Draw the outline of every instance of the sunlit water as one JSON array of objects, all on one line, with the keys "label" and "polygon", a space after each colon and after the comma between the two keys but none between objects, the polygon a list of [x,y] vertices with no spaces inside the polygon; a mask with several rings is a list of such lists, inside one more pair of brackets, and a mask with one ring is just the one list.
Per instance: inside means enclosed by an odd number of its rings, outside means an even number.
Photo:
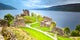
[{"label": "sunlit water", "polygon": [[[72,29],[73,29],[77,26],[76,25],[80,24],[80,12],[69,12],[57,11],[49,11],[37,10],[30,10],[30,14],[32,12],[36,12],[34,13],[39,14],[43,16],[47,16],[53,19],[53,22],[54,20],[57,24],[57,28],[58,27],[62,28],[67,26],[71,28]],[[0,18],[3,18],[5,14],[10,13],[15,16],[16,15],[23,13],[23,11],[21,10],[0,10]]]}]

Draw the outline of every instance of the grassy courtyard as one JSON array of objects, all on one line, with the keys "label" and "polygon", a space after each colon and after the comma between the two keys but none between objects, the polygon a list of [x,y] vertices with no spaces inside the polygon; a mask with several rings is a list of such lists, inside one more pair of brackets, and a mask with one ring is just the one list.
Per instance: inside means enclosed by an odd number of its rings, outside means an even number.
[{"label": "grassy courtyard", "polygon": [[36,22],[38,23],[34,23],[29,26],[39,29],[43,31],[49,31],[51,29],[48,27],[42,27],[40,26],[40,22]]}]

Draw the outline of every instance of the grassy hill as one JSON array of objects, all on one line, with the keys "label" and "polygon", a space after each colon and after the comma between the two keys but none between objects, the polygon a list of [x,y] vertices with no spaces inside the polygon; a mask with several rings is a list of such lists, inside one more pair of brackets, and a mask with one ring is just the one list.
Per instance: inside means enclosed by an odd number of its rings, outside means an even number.
[{"label": "grassy hill", "polygon": [[33,30],[29,28],[20,28],[23,30],[27,32],[32,36],[36,38],[36,40],[53,40],[53,39],[49,37],[42,33],[35,30]]}]

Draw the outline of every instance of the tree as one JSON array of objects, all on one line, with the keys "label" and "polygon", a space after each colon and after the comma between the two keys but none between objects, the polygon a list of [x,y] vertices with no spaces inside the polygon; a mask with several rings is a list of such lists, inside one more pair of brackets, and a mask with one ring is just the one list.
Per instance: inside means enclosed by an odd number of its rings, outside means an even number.
[{"label": "tree", "polygon": [[68,35],[70,34],[70,30],[69,27],[65,27],[64,29],[64,33]]},{"label": "tree", "polygon": [[14,18],[15,17],[10,14],[6,14],[4,17],[4,20],[6,20],[8,24],[8,28],[9,27],[11,23]]},{"label": "tree", "polygon": [[75,29],[76,30],[80,31],[80,25],[77,25]]},{"label": "tree", "polygon": [[55,26],[56,28],[56,22],[51,22],[50,28],[50,32]]},{"label": "tree", "polygon": [[71,36],[80,36],[80,25],[77,25],[75,29],[75,31],[74,29],[71,33]]},{"label": "tree", "polygon": [[80,36],[78,32],[80,31],[74,30],[71,32],[71,36]]}]

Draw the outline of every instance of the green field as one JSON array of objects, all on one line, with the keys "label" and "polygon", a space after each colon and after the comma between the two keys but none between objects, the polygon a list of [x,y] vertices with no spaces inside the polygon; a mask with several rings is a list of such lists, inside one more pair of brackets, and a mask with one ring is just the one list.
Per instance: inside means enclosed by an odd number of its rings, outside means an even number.
[{"label": "green field", "polygon": [[37,31],[29,28],[20,28],[23,30],[30,34],[30,35],[38,40],[53,40],[53,39],[40,32]]}]

